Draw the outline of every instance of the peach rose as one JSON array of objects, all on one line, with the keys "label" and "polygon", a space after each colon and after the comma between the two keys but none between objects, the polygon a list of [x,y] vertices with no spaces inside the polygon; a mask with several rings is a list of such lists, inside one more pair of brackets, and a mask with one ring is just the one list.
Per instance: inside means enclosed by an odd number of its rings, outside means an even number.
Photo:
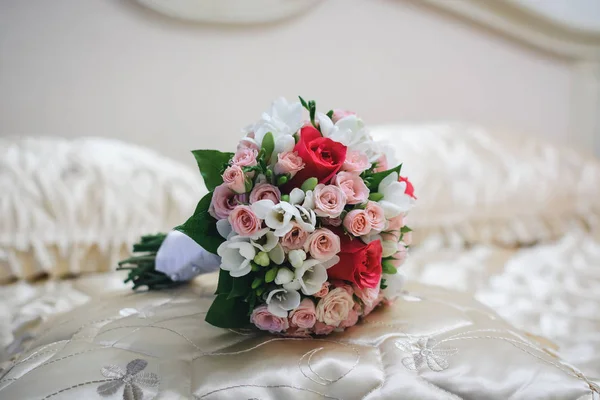
[{"label": "peach rose", "polygon": [[314,333],[318,335],[327,335],[331,333],[335,330],[336,326],[327,325],[321,322],[317,321],[315,324],[314,329]]},{"label": "peach rose", "polygon": [[341,214],[346,204],[346,197],[343,191],[338,186],[319,184],[314,188],[313,195],[315,206],[315,212],[317,216],[335,218]]},{"label": "peach rose", "polygon": [[343,328],[347,328],[355,325],[358,321],[359,315],[357,311],[353,309],[351,311],[350,309],[348,316],[345,320],[340,323],[340,327]]},{"label": "peach rose", "polygon": [[250,206],[242,205],[238,205],[233,209],[228,218],[233,230],[241,236],[253,236],[262,228],[262,222],[252,210]]},{"label": "peach rose", "polygon": [[304,230],[296,222],[292,222],[292,229],[282,237],[281,242],[282,247],[288,252],[292,250],[302,249],[305,244],[309,234]]},{"label": "peach rose", "polygon": [[312,300],[306,298],[301,301],[299,306],[291,312],[289,316],[290,320],[290,327],[296,327],[302,329],[310,329],[315,325],[316,321],[315,306]]},{"label": "peach rose", "polygon": [[329,293],[330,283],[326,281],[327,282],[324,282],[321,288],[318,292],[314,294],[315,297],[322,298],[326,296]]},{"label": "peach rose", "polygon": [[373,201],[368,201],[367,205],[365,209],[365,212],[373,230],[377,232],[381,232],[385,227],[386,220],[384,215],[384,211],[382,207],[377,203]]},{"label": "peach rose", "polygon": [[237,151],[232,160],[231,164],[236,165],[240,167],[253,166],[257,165],[257,161],[258,151],[252,148],[245,147],[237,150]]},{"label": "peach rose", "polygon": [[333,232],[326,228],[320,228],[311,233],[304,245],[304,250],[308,253],[310,253],[313,258],[319,260],[329,260],[338,253],[340,252],[340,238]]},{"label": "peach rose", "polygon": [[247,180],[245,175],[241,167],[236,165],[234,165],[227,168],[224,172],[222,177],[225,184],[232,190],[237,193],[245,193]]},{"label": "peach rose", "polygon": [[252,190],[250,194],[250,204],[254,203],[261,200],[270,200],[276,204],[280,202],[281,194],[280,189],[268,183],[264,182],[256,185]]},{"label": "peach rose", "polygon": [[380,304],[384,301],[385,301],[384,295],[381,291],[373,303],[369,306],[365,305],[363,309],[363,316],[367,316],[368,315]]},{"label": "peach rose", "polygon": [[274,171],[276,175],[286,174],[290,174],[290,178],[294,177],[298,171],[304,168],[304,162],[301,157],[298,156],[297,152],[288,151],[290,152],[283,152],[278,154],[278,160],[274,167]]},{"label": "peach rose", "polygon": [[368,198],[369,194],[369,190],[366,186],[362,178],[358,174],[358,173],[341,171],[335,176],[333,183],[341,189],[346,196],[346,204],[359,204],[365,202]]},{"label": "peach rose", "polygon": [[360,173],[368,169],[371,165],[366,154],[362,152],[358,151],[348,151],[342,169],[344,171]]},{"label": "peach rose", "polygon": [[215,188],[209,209],[209,214],[218,220],[226,219],[235,207],[241,203],[245,203],[247,200],[247,195],[243,195],[237,194],[233,191],[225,184],[221,184]]},{"label": "peach rose", "polygon": [[272,332],[281,332],[287,330],[289,327],[288,319],[275,316],[269,312],[266,305],[262,305],[255,308],[252,313],[250,317],[250,322],[254,324],[258,329],[264,330]]},{"label": "peach rose", "polygon": [[331,326],[337,327],[348,318],[350,312],[353,308],[354,304],[352,296],[343,288],[335,288],[319,301],[316,308],[316,314],[317,320]]},{"label": "peach rose", "polygon": [[343,221],[344,226],[348,232],[357,237],[366,235],[370,232],[372,228],[367,214],[364,210],[356,209],[349,212],[345,217]]}]

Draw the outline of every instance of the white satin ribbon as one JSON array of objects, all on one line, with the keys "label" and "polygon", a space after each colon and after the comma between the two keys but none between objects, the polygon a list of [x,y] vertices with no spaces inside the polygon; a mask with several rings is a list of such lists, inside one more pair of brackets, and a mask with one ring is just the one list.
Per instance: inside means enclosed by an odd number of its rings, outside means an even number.
[{"label": "white satin ribbon", "polygon": [[221,261],[220,257],[207,251],[198,244],[192,239],[180,231],[174,230],[169,232],[158,251],[156,256],[155,269],[166,274],[174,281],[188,281],[201,274],[213,272],[219,269]]}]

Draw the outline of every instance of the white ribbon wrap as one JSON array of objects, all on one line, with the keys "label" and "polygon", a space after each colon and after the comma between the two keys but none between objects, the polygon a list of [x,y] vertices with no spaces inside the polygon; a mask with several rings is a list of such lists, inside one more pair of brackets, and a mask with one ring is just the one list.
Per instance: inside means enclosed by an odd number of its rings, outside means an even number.
[{"label": "white ribbon wrap", "polygon": [[188,281],[201,274],[213,272],[219,269],[221,262],[221,258],[217,255],[210,253],[203,248],[192,239],[180,231],[174,230],[169,232],[158,251],[156,256],[155,265],[155,269],[167,275],[174,281]]}]

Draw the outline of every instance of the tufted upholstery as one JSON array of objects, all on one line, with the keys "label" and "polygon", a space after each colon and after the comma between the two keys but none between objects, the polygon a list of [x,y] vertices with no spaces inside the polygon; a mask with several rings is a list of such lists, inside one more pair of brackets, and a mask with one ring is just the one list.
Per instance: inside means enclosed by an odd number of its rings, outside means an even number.
[{"label": "tufted upholstery", "polygon": [[202,319],[212,298],[203,295],[193,286],[170,291],[149,293],[126,293],[95,301],[71,312],[46,325],[34,343],[0,379],[0,399],[206,399],[394,399],[550,399],[583,400],[599,399],[598,387],[575,369],[554,356],[551,343],[533,338],[513,328],[484,306],[464,295],[442,289],[414,285],[392,306],[377,310],[362,323],[344,332],[317,339],[288,339],[251,331],[234,331],[219,329],[206,324]]}]

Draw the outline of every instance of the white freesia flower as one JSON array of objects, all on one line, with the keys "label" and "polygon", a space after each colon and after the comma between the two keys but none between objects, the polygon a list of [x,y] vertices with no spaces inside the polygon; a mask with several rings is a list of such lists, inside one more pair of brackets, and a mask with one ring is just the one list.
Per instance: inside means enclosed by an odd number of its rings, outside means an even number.
[{"label": "white freesia flower", "polygon": [[317,113],[316,118],[323,136],[327,137],[348,147],[349,150],[354,150],[364,152],[368,157],[370,162],[374,162],[379,158],[381,154],[378,147],[371,137],[362,120],[355,115],[349,115],[339,120],[334,124],[328,116],[322,113]]},{"label": "white freesia flower", "polygon": [[401,294],[405,279],[404,275],[399,272],[391,275],[387,274],[383,274],[381,279],[385,279],[386,289],[383,290],[383,294],[384,294],[386,298],[392,300],[396,298]]},{"label": "white freesia flower", "polygon": [[293,290],[297,291],[301,289],[301,285],[299,280],[297,279],[295,279],[290,282],[286,284],[283,285],[284,288],[288,290]]},{"label": "white freesia flower", "polygon": [[231,225],[228,219],[226,218],[227,219],[222,219],[217,221],[216,224],[216,228],[218,232],[223,238],[228,239],[229,237],[233,232],[232,226]]},{"label": "white freesia flower", "polygon": [[312,211],[315,207],[314,194],[312,190],[308,190],[305,194],[304,200],[301,206],[306,209],[311,209]]},{"label": "white freesia flower", "polygon": [[264,235],[258,238],[251,241],[252,244],[261,251],[268,252],[272,250],[276,247],[280,240],[274,235],[272,231],[268,230],[264,234]]},{"label": "white freesia flower", "polygon": [[222,243],[217,249],[217,253],[221,258],[221,263],[220,268],[229,272],[232,277],[239,277],[244,276],[251,271],[251,265],[250,263],[254,258],[256,254],[256,248],[250,243],[250,239],[239,236],[234,236]]},{"label": "white freesia flower", "polygon": [[270,292],[266,300],[268,306],[268,310],[270,313],[279,317],[284,318],[288,316],[288,311],[295,309],[299,306],[301,299],[300,294],[295,290],[290,290],[283,288],[281,289],[277,289]]},{"label": "white freesia flower", "polygon": [[268,253],[269,257],[275,264],[280,265],[284,262],[285,258],[285,253],[283,247],[278,242],[275,247],[271,250]]},{"label": "white freesia flower", "polygon": [[317,221],[316,213],[311,209],[307,209],[301,206],[295,205],[299,212],[299,217],[296,217],[295,220],[302,229],[307,232],[311,233],[315,230],[315,226]]},{"label": "white freesia flower", "polygon": [[293,188],[289,195],[290,201],[289,199],[290,204],[295,205],[299,205],[303,202],[305,198],[305,192],[298,188]]},{"label": "white freesia flower", "polygon": [[279,269],[275,278],[274,282],[278,285],[282,285],[286,284],[290,282],[294,279],[294,273],[289,269],[284,267]]},{"label": "white freesia flower", "polygon": [[282,237],[291,230],[293,226],[291,221],[295,217],[300,217],[298,209],[290,203],[283,201],[275,205],[272,200],[265,199],[254,203],[251,207],[258,218],[263,219],[268,227],[274,230],[274,235],[278,237]]},{"label": "white freesia flower", "polygon": [[414,206],[414,199],[405,193],[406,187],[406,182],[398,182],[398,173],[392,172],[383,179],[379,184],[378,191],[384,197],[379,201],[379,205],[383,208],[386,219],[390,219],[408,211]]},{"label": "white freesia flower", "polygon": [[312,295],[318,292],[328,277],[326,269],[338,263],[339,261],[339,256],[334,256],[333,258],[325,262],[314,259],[306,260],[300,267],[295,270],[295,279],[299,282],[303,294],[308,295]]},{"label": "white freesia flower", "polygon": [[300,249],[295,249],[297,250],[291,250],[288,254],[288,258],[290,262],[291,265],[295,268],[301,267],[307,257],[306,253],[304,250]]},{"label": "white freesia flower", "polygon": [[254,139],[260,148],[264,137],[269,131],[273,134],[275,145],[275,154],[285,151],[292,151],[295,144],[293,136],[303,125],[302,112],[302,105],[298,102],[289,103],[283,98],[279,98],[273,102],[269,112],[263,113],[261,119],[254,125],[247,130],[255,133]]}]

